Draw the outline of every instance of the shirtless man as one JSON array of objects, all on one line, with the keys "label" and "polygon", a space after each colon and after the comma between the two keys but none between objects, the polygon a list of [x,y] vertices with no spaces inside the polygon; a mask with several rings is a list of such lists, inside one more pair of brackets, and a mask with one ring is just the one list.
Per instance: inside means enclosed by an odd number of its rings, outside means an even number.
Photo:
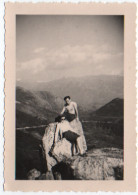
[{"label": "shirtless man", "polygon": [[78,112],[77,106],[76,102],[71,101],[71,100],[70,96],[65,96],[67,97],[64,97],[65,104],[61,113],[61,116],[65,116],[68,121],[70,122],[74,120],[75,118],[78,122],[79,121]]}]

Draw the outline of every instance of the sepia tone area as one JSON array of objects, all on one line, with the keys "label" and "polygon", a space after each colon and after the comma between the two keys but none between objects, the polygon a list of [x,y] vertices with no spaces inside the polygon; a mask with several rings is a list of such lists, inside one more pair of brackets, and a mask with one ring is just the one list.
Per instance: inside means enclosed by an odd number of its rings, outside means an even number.
[{"label": "sepia tone area", "polygon": [[[4,174],[5,178],[5,182],[4,186],[5,190],[10,190],[18,191],[16,190],[27,191],[85,191],[136,191],[135,170],[136,157],[135,153],[136,149],[135,144],[136,139],[135,124],[135,86],[135,44],[135,18],[136,8],[134,4],[100,4],[102,3],[96,4],[93,3],[89,4],[56,4],[46,4],[42,3],[38,4],[34,4],[28,3],[29,4],[19,3],[12,4],[10,3],[6,3],[6,13],[5,17],[6,25],[6,33],[5,37],[6,41],[6,57],[5,76],[6,80],[5,85],[5,92],[6,96],[5,101],[5,106],[6,110],[5,115],[5,159],[5,172]],[[20,89],[24,91],[24,92],[28,91],[34,94],[37,91],[36,88],[30,88],[28,80],[28,75],[31,74],[30,79],[35,83],[34,78],[36,78],[36,82],[38,81],[42,83],[49,83],[53,80],[60,80],[64,77],[56,78],[51,76],[48,71],[47,79],[49,75],[50,76],[48,80],[44,80],[44,76],[41,74],[33,78],[32,71],[37,69],[39,73],[38,63],[41,64],[40,71],[46,73],[41,62],[45,61],[45,57],[41,56],[42,61],[36,60],[33,70],[31,66],[32,62],[32,58],[37,58],[37,54],[34,56],[34,45],[30,43],[31,37],[28,33],[26,37],[22,38],[23,42],[27,44],[29,41],[32,51],[32,55],[29,50],[30,46],[25,48],[27,53],[24,52],[21,48],[17,46],[17,28],[15,28],[17,24],[15,19],[17,15],[22,15],[34,14],[34,16],[37,14],[60,15],[64,15],[68,13],[69,16],[76,15],[86,15],[90,14],[100,15],[98,14],[111,16],[115,15],[124,16],[125,20],[124,27],[124,53],[120,55],[120,59],[124,59],[124,68],[118,71],[114,70],[111,74],[111,69],[108,73],[108,75],[116,75],[121,76],[124,81],[123,85],[123,97],[122,95],[118,98],[112,98],[112,100],[108,100],[104,103],[98,108],[93,107],[93,117],[95,117],[95,112],[102,108],[110,103],[114,100],[123,99],[124,96],[124,120],[123,151],[123,155],[124,159],[122,162],[122,149],[117,146],[120,141],[117,141],[116,149],[108,147],[101,150],[101,144],[98,149],[97,141],[101,135],[95,138],[94,143],[95,141],[96,149],[94,145],[90,150],[90,142],[88,141],[89,137],[86,135],[85,130],[84,124],[89,121],[85,120],[84,115],[82,116],[80,107],[84,105],[85,101],[83,101],[83,104],[76,100],[73,94],[65,94],[71,96],[71,102],[76,102],[78,106],[79,120],[79,124],[82,124],[85,139],[86,139],[88,150],[86,153],[86,156],[79,155],[69,159],[68,160],[64,158],[63,163],[61,163],[61,169],[64,170],[66,168],[66,175],[61,174],[59,169],[57,170],[48,171],[47,165],[51,162],[55,162],[53,158],[48,157],[48,162],[45,166],[42,162],[46,163],[46,161],[41,161],[45,158],[39,159],[43,156],[40,155],[34,158],[35,154],[39,147],[35,148],[30,147],[30,151],[33,158],[29,161],[31,165],[26,171],[25,169],[19,173],[20,167],[23,165],[18,157],[18,179],[16,178],[17,174],[16,170],[17,166],[16,167],[17,155],[16,157],[17,150],[15,150],[17,144],[19,146],[19,142],[17,143],[16,134],[21,133],[26,134],[26,136],[20,136],[20,144],[22,141],[22,145],[23,146],[18,147],[18,151],[22,158],[25,165],[24,157],[27,157],[26,160],[28,159],[28,153],[24,155],[25,151],[29,151],[24,144],[26,139],[26,144],[29,145],[27,139],[31,134],[31,130],[28,134],[29,127],[33,128],[32,136],[30,140],[35,137],[41,141],[36,145],[36,139],[34,143],[34,147],[40,146],[39,154],[46,151],[42,154],[47,155],[47,147],[51,147],[52,139],[45,143],[45,139],[50,138],[47,135],[53,136],[55,131],[54,118],[52,114],[50,120],[44,122],[46,126],[41,134],[39,130],[39,139],[37,132],[33,129],[39,126],[29,126],[31,127],[25,125],[16,127],[16,110],[21,108],[23,112],[23,107],[20,107],[21,101],[17,101],[15,94],[17,95],[16,89]],[[31,96],[31,101],[25,100],[24,103],[24,111],[28,110],[28,114],[32,114],[34,111],[33,122],[34,124],[34,116],[37,122],[38,118],[36,115],[36,111],[29,108],[31,107],[35,108],[32,103],[33,98]],[[58,147],[60,149],[56,152],[64,153],[67,148],[70,149],[70,143],[64,139],[65,148]],[[83,69],[83,74],[77,77],[91,76],[91,69],[85,74],[87,69]],[[93,49],[88,52],[88,47],[84,47],[84,50],[80,51],[84,54],[86,50],[88,54],[93,53],[95,57],[96,54]],[[17,47],[21,52],[25,61],[23,62],[19,55],[17,60],[17,58]],[[60,113],[63,107],[64,103],[63,96],[61,97],[62,105],[56,115]],[[73,48],[71,44],[70,47],[65,47],[63,52],[60,47],[59,50],[63,53],[69,51],[67,48]],[[53,53],[52,57],[56,57],[55,54],[57,54],[61,57],[60,52],[57,53],[55,48],[53,48]],[[101,72],[94,71],[93,72],[93,76],[100,76]],[[104,77],[107,71],[106,67],[104,65],[102,74]],[[36,35],[39,35],[36,30],[39,26],[34,24]],[[36,167],[36,161],[43,164],[43,166],[41,165]],[[79,53],[77,46],[77,50],[73,50],[75,55]],[[20,118],[20,124],[22,124],[22,117],[18,117],[18,122]],[[27,30],[26,28],[22,29],[24,35]],[[34,44],[37,38],[32,35],[33,40],[34,38]],[[121,175],[121,181],[112,181],[115,179],[120,179]],[[25,75],[24,73],[23,66],[27,70]],[[29,181],[21,179],[23,178],[32,179]],[[115,47],[114,41],[109,43]],[[57,181],[52,179],[60,179],[57,186]],[[20,113],[26,119],[26,114]],[[68,75],[65,75],[64,78],[69,79]],[[122,166],[124,166],[123,176],[122,174]],[[69,175],[68,173],[75,173],[75,179],[73,174]],[[41,37],[39,36],[40,43],[42,44]],[[102,66],[104,63],[104,58],[102,58]],[[35,46],[40,46],[38,41]],[[86,111],[90,110],[88,106],[85,110]],[[73,61],[70,60],[70,68]],[[24,94],[22,98],[20,96],[19,100],[26,96]],[[29,163],[27,161],[25,167],[27,167]],[[43,167],[47,169],[45,170],[39,169]],[[108,24],[106,30],[109,30],[109,26]],[[88,64],[88,59],[86,66],[90,68]],[[25,103],[29,104],[27,109]],[[74,56],[71,52],[69,56]],[[86,55],[83,55],[83,59],[85,59]],[[44,150],[41,150],[42,146],[44,146]],[[32,162],[34,159],[34,164],[32,167]],[[102,26],[106,25],[103,21]],[[53,67],[51,63],[52,72],[53,72]],[[74,179],[73,183],[69,180]],[[53,61],[56,63],[59,61],[55,60]],[[18,104],[19,108],[14,106]],[[29,27],[32,28],[31,22]],[[111,46],[109,53],[112,51]],[[100,51],[98,46],[98,50],[94,50],[96,51]],[[23,85],[19,85],[19,82],[23,84]],[[49,92],[54,96],[53,92]],[[28,120],[28,124],[32,120]],[[48,55],[45,55],[49,60]],[[102,78],[101,83],[104,83]],[[34,101],[36,106],[37,101]],[[103,138],[102,140],[98,143],[102,143]],[[32,155],[32,150],[35,153]],[[46,54],[50,53],[52,52],[46,52]],[[25,82],[26,81],[28,83],[24,85]],[[110,159],[117,159],[113,161]],[[66,164],[70,166],[65,167]],[[16,52],[16,59],[15,56],[15,50]],[[79,93],[80,87],[77,92]],[[21,174],[26,172],[25,175]],[[19,176],[23,175],[20,179]],[[66,61],[60,61],[61,63]],[[97,68],[100,68],[98,64]],[[17,71],[17,65],[19,68]],[[31,67],[30,71],[28,67]],[[28,131],[22,131],[23,129]],[[67,179],[66,176],[70,176]],[[85,181],[87,175],[87,181]],[[88,178],[89,175],[92,178]],[[38,181],[34,181],[35,178]],[[67,181],[63,181],[64,178]],[[99,181],[95,181],[97,178]],[[106,179],[109,181],[103,181]],[[111,33],[112,35],[112,31],[110,28]],[[43,44],[45,45],[44,39]],[[69,58],[72,59],[77,59],[75,58]],[[30,145],[33,146],[32,142]],[[78,176],[81,177],[79,180]],[[30,39],[25,39],[28,37]],[[120,41],[121,45],[123,43]],[[28,116],[26,120],[30,117]],[[115,168],[119,166],[120,168]],[[73,172],[72,169],[74,165]],[[92,137],[89,139],[92,140]],[[20,44],[23,46],[24,44]],[[47,47],[49,47],[47,43]],[[120,51],[118,47],[118,51]],[[43,91],[42,89],[39,91]],[[106,95],[108,96],[108,92]],[[63,157],[62,155],[59,157]],[[81,167],[84,169],[80,169]],[[63,144],[62,142],[59,143]],[[110,40],[110,34],[109,37]]]},{"label": "sepia tone area", "polygon": [[[124,106],[123,83],[123,78],[124,27],[124,16],[82,16],[31,16],[17,15],[16,18],[16,112],[16,179],[42,179],[85,180],[123,180],[123,141],[124,129],[123,110]],[[82,125],[87,146],[87,153],[83,156],[75,155],[73,158],[70,154],[70,150],[69,142],[62,143],[65,139],[61,140],[55,147],[55,153],[50,153],[52,145],[56,145],[54,142],[54,135],[56,131],[56,126],[55,119],[60,113],[64,105],[64,97],[70,95],[71,100],[76,102],[78,107],[79,119]],[[76,123],[75,127],[79,128]]]}]

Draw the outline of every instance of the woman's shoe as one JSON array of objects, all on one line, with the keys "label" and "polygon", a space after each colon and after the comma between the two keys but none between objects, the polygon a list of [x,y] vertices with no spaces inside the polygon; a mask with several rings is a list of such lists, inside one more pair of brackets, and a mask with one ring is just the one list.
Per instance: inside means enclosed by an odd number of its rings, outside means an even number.
[{"label": "woman's shoe", "polygon": [[88,155],[86,153],[82,154],[78,154],[80,155],[78,156],[85,157]]}]

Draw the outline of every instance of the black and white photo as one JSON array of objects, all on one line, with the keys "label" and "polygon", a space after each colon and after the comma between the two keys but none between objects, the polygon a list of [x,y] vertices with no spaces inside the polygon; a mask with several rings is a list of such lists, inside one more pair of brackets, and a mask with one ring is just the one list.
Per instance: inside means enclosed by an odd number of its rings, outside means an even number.
[{"label": "black and white photo", "polygon": [[16,180],[118,180],[124,180],[123,166],[124,136],[124,97],[123,85],[124,77],[124,15],[16,15],[16,176]]}]

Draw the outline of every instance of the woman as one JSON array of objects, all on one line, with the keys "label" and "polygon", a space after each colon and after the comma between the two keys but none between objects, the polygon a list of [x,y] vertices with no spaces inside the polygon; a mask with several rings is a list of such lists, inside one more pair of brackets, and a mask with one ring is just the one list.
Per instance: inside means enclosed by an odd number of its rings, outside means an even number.
[{"label": "woman", "polygon": [[56,131],[55,134],[55,138],[54,143],[56,144],[58,142],[58,138],[60,135],[60,139],[64,138],[71,143],[71,148],[72,156],[74,156],[74,154],[75,148],[79,154],[80,153],[80,149],[79,144],[77,140],[78,140],[79,136],[74,130],[66,119],[66,118],[62,116],[60,122],[57,123]]},{"label": "woman", "polygon": [[65,116],[66,120],[68,120],[70,124],[70,125],[79,136],[78,141],[80,148],[80,154],[82,155],[86,153],[87,147],[86,142],[83,131],[81,123],[79,120],[78,111],[76,102],[71,101],[71,100],[70,96],[65,96],[67,97],[64,97],[65,104],[61,113],[61,116]]}]

